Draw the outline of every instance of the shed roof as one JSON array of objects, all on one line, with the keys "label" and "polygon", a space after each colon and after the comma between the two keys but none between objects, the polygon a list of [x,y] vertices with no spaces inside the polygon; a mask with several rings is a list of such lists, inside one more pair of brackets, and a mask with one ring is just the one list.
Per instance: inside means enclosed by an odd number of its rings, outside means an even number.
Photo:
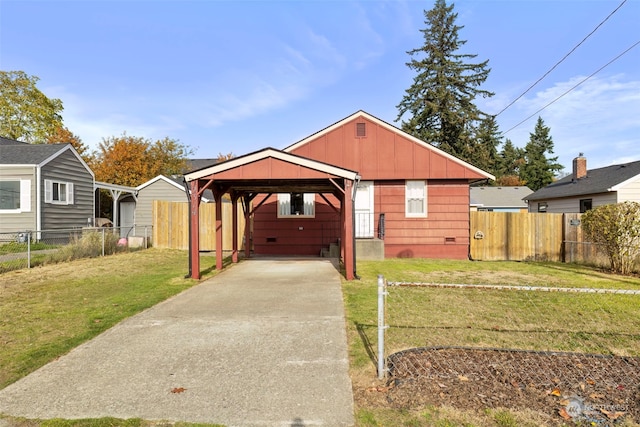
[{"label": "shed roof", "polygon": [[635,179],[640,179],[640,160],[628,163],[620,164],[594,169],[588,170],[586,177],[575,179],[573,175],[567,176],[537,191],[526,197],[529,201],[580,196],[605,193],[617,190],[622,185],[628,181]]},{"label": "shed roof", "polygon": [[527,204],[523,199],[534,191],[525,186],[484,187],[470,187],[470,194],[471,204],[489,208],[526,208]]}]

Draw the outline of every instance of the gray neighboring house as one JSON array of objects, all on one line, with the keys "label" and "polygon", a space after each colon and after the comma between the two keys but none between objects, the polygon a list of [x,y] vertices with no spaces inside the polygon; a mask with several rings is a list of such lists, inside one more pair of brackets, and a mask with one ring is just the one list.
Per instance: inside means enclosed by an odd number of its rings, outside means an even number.
[{"label": "gray neighboring house", "polygon": [[524,199],[534,191],[525,186],[512,186],[490,187],[491,186],[475,187],[470,187],[470,207],[472,211],[514,212],[527,212],[528,206]]},{"label": "gray neighboring house", "polygon": [[0,137],[0,233],[7,234],[28,231],[81,228],[90,224],[94,217],[94,174],[71,144],[31,144]]},{"label": "gray neighboring house", "polygon": [[[145,227],[149,227],[153,225],[153,202],[157,200],[161,201],[184,202],[188,201],[182,177],[170,177],[162,175],[158,175],[152,179],[136,187],[136,196],[127,196],[122,198],[119,202],[119,207],[121,226],[127,230],[122,230],[129,236],[143,236],[145,232]],[[211,190],[206,190],[201,201],[205,203],[213,202],[213,195]],[[150,228],[146,232],[151,233]]]},{"label": "gray neighboring house", "polygon": [[587,165],[587,159],[581,154],[573,160],[573,173],[533,193],[526,198],[530,212],[573,213],[582,213],[601,205],[631,201],[640,202],[640,161],[626,163],[588,170]]}]

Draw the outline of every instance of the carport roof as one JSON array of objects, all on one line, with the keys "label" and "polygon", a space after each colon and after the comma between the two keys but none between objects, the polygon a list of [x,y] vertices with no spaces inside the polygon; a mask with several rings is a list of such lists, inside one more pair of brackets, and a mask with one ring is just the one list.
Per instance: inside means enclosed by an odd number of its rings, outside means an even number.
[{"label": "carport roof", "polygon": [[[223,181],[231,188],[237,191],[265,193],[288,192],[323,192],[335,190],[335,186],[329,182],[330,178],[347,179],[353,181],[359,180],[359,176],[357,172],[289,153],[272,148],[268,148],[229,160],[207,167],[184,174],[185,181],[204,180]],[[275,160],[277,165],[295,166],[307,172],[301,174],[288,176],[282,167],[271,172],[262,174],[259,172],[243,175],[233,172],[242,168],[250,168],[254,165],[262,164],[270,160]]]}]

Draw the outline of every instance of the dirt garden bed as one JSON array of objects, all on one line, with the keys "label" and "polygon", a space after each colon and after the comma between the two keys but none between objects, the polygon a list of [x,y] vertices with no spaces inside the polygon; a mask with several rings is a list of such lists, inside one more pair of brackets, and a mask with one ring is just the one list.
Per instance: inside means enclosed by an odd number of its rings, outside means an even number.
[{"label": "dirt garden bed", "polygon": [[534,411],[546,415],[551,423],[585,422],[595,425],[613,425],[629,419],[640,423],[640,358],[592,355],[568,353],[492,350],[461,348],[417,348],[393,354],[388,359],[389,376],[386,386],[361,391],[359,398],[368,400],[375,405],[399,409],[415,409],[426,405],[447,406],[469,410],[483,410],[487,408],[503,408]]}]

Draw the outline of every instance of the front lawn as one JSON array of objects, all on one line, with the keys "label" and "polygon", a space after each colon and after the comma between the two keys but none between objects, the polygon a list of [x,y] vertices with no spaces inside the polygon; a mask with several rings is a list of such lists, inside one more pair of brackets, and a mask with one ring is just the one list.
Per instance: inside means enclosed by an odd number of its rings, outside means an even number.
[{"label": "front lawn", "polygon": [[[638,357],[640,353],[640,295],[623,295],[438,288],[408,288],[388,287],[386,313],[386,357],[394,351],[419,347],[461,347],[465,349],[524,349],[535,355],[550,350]],[[572,264],[511,262],[483,262],[436,260],[390,259],[380,262],[360,262],[357,267],[360,280],[343,283],[347,319],[352,378],[359,426],[411,425],[420,426],[443,425],[545,425],[564,420],[557,416],[561,406],[549,407],[547,413],[534,410],[533,403],[524,410],[472,406],[464,399],[453,399],[455,393],[443,378],[435,388],[436,399],[421,396],[417,385],[403,395],[393,382],[377,379],[377,275],[393,282],[527,286],[555,288],[627,289],[640,290],[640,278],[611,275],[596,269]],[[442,370],[454,372],[462,367],[458,361],[431,359],[422,362],[428,365],[444,362]],[[542,396],[538,406],[551,402],[560,406],[562,397]],[[532,374],[556,368],[539,365],[528,370]],[[598,377],[598,382],[585,383],[582,390],[604,385]],[[468,390],[475,382],[463,375],[453,375],[463,379]],[[440,401],[460,402],[460,406],[440,405]],[[505,405],[514,399],[504,395],[501,400]],[[491,390],[485,389],[473,393],[491,395]],[[459,351],[466,359],[475,354],[464,351]],[[614,392],[600,400],[614,399]]]}]

